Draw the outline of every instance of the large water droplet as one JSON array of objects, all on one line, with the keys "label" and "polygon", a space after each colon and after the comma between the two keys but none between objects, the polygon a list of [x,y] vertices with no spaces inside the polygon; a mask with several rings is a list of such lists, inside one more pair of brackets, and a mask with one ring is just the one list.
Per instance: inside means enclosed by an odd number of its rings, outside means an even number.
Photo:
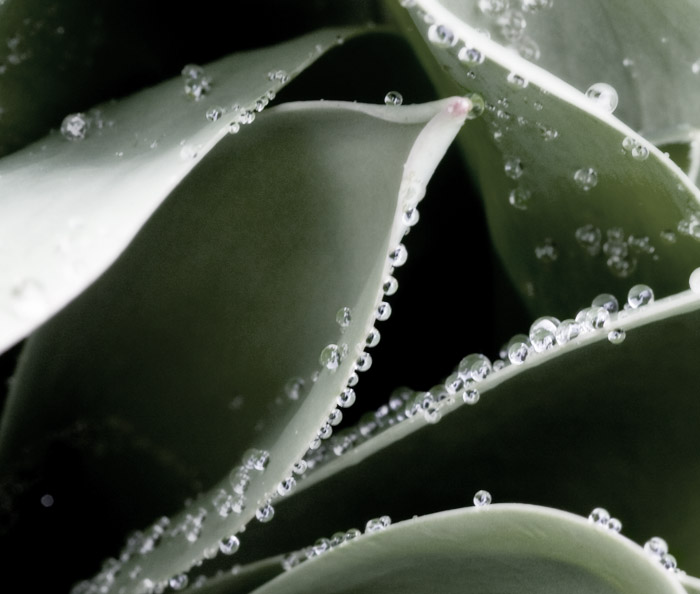
[{"label": "large water droplet", "polygon": [[480,490],[475,493],[473,498],[473,502],[476,507],[482,508],[486,507],[491,504],[492,500],[492,496],[488,491],[484,490]]},{"label": "large water droplet", "polygon": [[650,304],[654,301],[654,295],[653,290],[648,286],[643,284],[639,284],[632,287],[629,291],[627,300],[630,307],[634,309]]},{"label": "large water droplet", "polygon": [[668,544],[663,538],[659,537],[653,537],[644,543],[644,550],[648,553],[656,557],[660,557],[663,555],[668,553]]},{"label": "large water droplet", "polygon": [[529,337],[533,349],[537,352],[543,352],[552,348],[556,345],[556,332],[560,323],[558,319],[550,316],[537,318],[530,328]]},{"label": "large water droplet", "polygon": [[588,167],[590,168],[581,168],[575,172],[573,177],[577,186],[584,191],[588,191],[597,185],[598,181],[597,173],[595,169]]},{"label": "large water droplet", "polygon": [[526,360],[530,353],[529,338],[522,334],[514,336],[509,342],[508,349],[508,358],[512,364],[517,365],[523,364]]},{"label": "large water droplet", "polygon": [[402,94],[396,91],[390,91],[385,95],[384,102],[387,106],[400,106],[403,102],[403,98]]},{"label": "large water droplet", "polygon": [[614,87],[606,83],[599,82],[590,86],[587,90],[585,94],[593,103],[596,108],[609,113],[613,113],[618,104],[618,94]]},{"label": "large water droplet", "polygon": [[62,136],[66,139],[72,141],[79,141],[84,140],[87,135],[89,127],[89,119],[84,113],[73,113],[75,114],[70,114],[63,119],[60,129]]},{"label": "large water droplet", "polygon": [[385,295],[390,296],[396,293],[398,289],[398,281],[392,276],[388,276],[385,280],[383,284],[382,289]]},{"label": "large water droplet", "polygon": [[597,507],[588,515],[588,520],[593,523],[600,526],[607,526],[610,519],[610,515],[608,511],[601,507]]},{"label": "large water droplet", "polygon": [[223,538],[219,543],[219,551],[226,555],[232,555],[239,549],[240,545],[240,541],[237,536],[233,535],[228,537]]}]

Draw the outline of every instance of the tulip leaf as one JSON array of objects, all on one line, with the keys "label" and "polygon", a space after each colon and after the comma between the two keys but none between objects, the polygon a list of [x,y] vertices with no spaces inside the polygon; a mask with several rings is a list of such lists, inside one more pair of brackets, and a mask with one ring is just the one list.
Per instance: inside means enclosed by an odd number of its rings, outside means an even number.
[{"label": "tulip leaf", "polygon": [[[91,499],[97,490],[114,515],[134,520],[177,508],[184,497],[203,489],[203,494],[170,522],[167,542],[129,562],[140,566],[139,587],[147,589],[147,579],[159,585],[217,549],[219,541],[239,531],[269,503],[322,428],[330,433],[329,414],[340,415],[337,402],[356,366],[378,312],[386,278],[405,255],[396,249],[407,227],[404,213],[421,199],[430,176],[466,118],[469,102],[459,97],[405,108],[334,102],[289,103],[261,114],[251,128],[221,141],[181,182],[108,272],[31,337],[22,356],[4,417],[1,454],[5,463],[21,456],[23,449],[38,457],[66,442],[81,453],[94,485],[87,490]],[[85,425],[97,433],[82,449],[74,443]],[[338,312],[344,307],[351,315],[339,327]],[[133,568],[119,573],[126,582]],[[235,494],[232,483],[246,492]],[[362,365],[372,364],[366,353]]]},{"label": "tulip leaf", "polygon": [[674,163],[648,141],[575,88],[475,30],[475,23],[462,21],[435,0],[419,0],[407,11],[396,9],[404,29],[414,36],[414,41],[437,84],[453,93],[469,91],[481,93],[487,105],[476,131],[459,137],[467,160],[481,189],[494,246],[534,315],[562,315],[580,305],[580,295],[593,291],[618,293],[639,281],[653,286],[658,296],[682,291],[687,277],[700,260],[700,192]]},{"label": "tulip leaf", "polygon": [[[404,408],[423,398],[424,392],[412,393],[405,405],[382,408],[347,432],[333,437],[325,450],[309,460],[318,465],[300,485],[295,495],[280,506],[275,547],[293,548],[336,526],[356,524],[378,509],[399,519],[456,506],[479,489],[489,489],[497,501],[509,500],[557,507],[581,514],[601,505],[620,517],[625,534],[641,543],[655,535],[665,537],[682,570],[700,572],[696,535],[700,532],[700,508],[694,495],[700,487],[700,470],[695,460],[700,443],[697,427],[700,416],[693,362],[699,349],[700,301],[694,293],[686,292],[619,315],[606,330],[590,332],[545,353],[533,354],[521,365],[511,365],[476,384],[481,397],[475,406],[466,405],[459,394],[441,409],[442,420],[435,426],[420,414],[406,419]],[[268,555],[282,551],[265,546],[270,539],[262,526],[247,535],[256,544],[252,548]],[[606,335],[611,328],[625,329],[626,337],[621,344],[612,344]],[[321,519],[308,516],[309,509],[324,509]],[[294,520],[299,517],[309,518],[300,526]]]},{"label": "tulip leaf", "polygon": [[459,509],[409,520],[357,538],[298,566],[256,590],[255,594],[290,594],[312,591],[328,594],[378,592],[435,593],[437,583],[441,592],[448,593],[470,591],[486,593],[518,592],[558,593],[564,591],[576,594],[649,593],[685,593],[677,578],[657,564],[637,545],[612,531],[594,525],[580,517],[557,510],[519,504],[503,504],[480,508]]},{"label": "tulip leaf", "polygon": [[[199,77],[210,77],[210,92],[204,92],[202,81],[190,83],[190,95],[201,93],[199,100],[185,94],[185,77],[173,79],[121,101],[100,106],[84,115],[89,124],[84,140],[70,140],[57,133],[0,161],[0,235],[2,242],[0,293],[0,350],[5,350],[31,332],[83,290],[111,264],[161,202],[198,162],[228,133],[231,125],[242,127],[287,83],[350,32],[346,30],[338,29],[318,32],[271,48],[236,54],[207,66]],[[220,112],[210,113],[211,122],[205,115],[214,107]],[[73,137],[82,133],[77,125]]]}]

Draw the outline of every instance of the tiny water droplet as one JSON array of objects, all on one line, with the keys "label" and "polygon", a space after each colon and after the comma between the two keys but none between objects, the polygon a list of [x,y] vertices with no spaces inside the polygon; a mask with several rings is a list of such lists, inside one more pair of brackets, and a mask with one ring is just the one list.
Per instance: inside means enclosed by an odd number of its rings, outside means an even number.
[{"label": "tiny water droplet", "polygon": [[543,352],[552,348],[557,344],[556,337],[556,333],[560,323],[559,319],[549,316],[539,317],[531,326],[529,333],[529,338],[533,349],[538,353]]},{"label": "tiny water droplet", "polygon": [[625,330],[621,328],[611,330],[608,334],[608,339],[611,344],[618,345],[622,343],[626,339],[626,334]]},{"label": "tiny water droplet", "polygon": [[492,496],[488,491],[484,490],[480,490],[475,493],[473,498],[473,502],[476,507],[482,508],[486,507],[490,505],[492,501]]},{"label": "tiny water droplet", "polygon": [[545,238],[542,244],[539,245],[534,248],[535,255],[538,260],[546,264],[551,263],[557,260],[559,254],[557,246],[552,238]]},{"label": "tiny water droplet", "polygon": [[689,285],[692,292],[696,294],[700,294],[700,268],[696,268],[691,274],[689,278]]},{"label": "tiny water droplet", "polygon": [[527,79],[520,75],[515,72],[510,72],[507,77],[508,85],[517,90],[525,89],[529,84]]},{"label": "tiny water droplet", "polygon": [[678,566],[676,558],[672,555],[668,553],[665,553],[660,556],[659,560],[661,564],[666,570],[674,572],[677,570]]},{"label": "tiny water droplet", "polygon": [[469,405],[473,405],[477,403],[480,399],[480,394],[479,390],[473,387],[467,387],[462,394],[462,398],[465,403]]},{"label": "tiny water droplet", "polygon": [[476,93],[470,93],[466,95],[467,99],[471,102],[471,108],[467,114],[467,119],[470,120],[476,119],[482,115],[485,110],[485,102],[483,98],[480,94]]},{"label": "tiny water droplet", "polygon": [[343,307],[338,310],[336,317],[336,321],[341,328],[347,328],[351,324],[352,318],[352,310],[348,307]]},{"label": "tiny water droplet", "polygon": [[515,157],[506,160],[504,165],[504,169],[507,176],[512,179],[516,180],[522,176],[523,170],[522,164],[519,158]]},{"label": "tiny water droplet", "polygon": [[611,517],[608,521],[607,528],[612,531],[615,532],[620,533],[622,529],[622,525],[621,521],[617,518]]},{"label": "tiny water droplet", "polygon": [[267,79],[271,81],[277,81],[275,82],[285,83],[289,81],[289,76],[285,70],[274,70],[267,73]]},{"label": "tiny water droplet", "polygon": [[654,295],[653,290],[648,286],[643,284],[639,284],[632,287],[629,291],[627,301],[630,307],[634,309],[650,304],[654,301]]},{"label": "tiny water droplet", "polygon": [[526,210],[529,202],[531,198],[531,192],[525,188],[517,187],[519,188],[512,189],[509,194],[509,204],[515,208],[521,210]]},{"label": "tiny water droplet", "polygon": [[355,391],[351,388],[346,388],[339,396],[337,400],[337,404],[342,408],[346,408],[350,407],[354,404],[356,399],[356,395]]},{"label": "tiny water droplet", "polygon": [[240,125],[238,122],[234,121],[229,124],[229,133],[232,134],[237,134],[240,130]]},{"label": "tiny water droplet", "polygon": [[575,237],[580,246],[584,248],[591,256],[597,255],[601,249],[602,233],[600,229],[591,224],[588,224],[576,229],[575,233]]},{"label": "tiny water droplet", "polygon": [[580,335],[582,331],[580,323],[572,319],[566,319],[561,322],[557,328],[555,334],[556,340],[559,345],[564,345],[571,341]]},{"label": "tiny water droplet", "polygon": [[494,16],[500,14],[509,8],[509,0],[479,0],[478,5],[479,8],[482,13],[488,16]]},{"label": "tiny water droplet", "polygon": [[623,152],[632,156],[635,160],[642,161],[646,160],[649,155],[649,149],[639,141],[632,137],[628,137],[623,138],[622,144]]},{"label": "tiny water droplet", "polygon": [[587,90],[585,94],[593,103],[597,108],[608,113],[613,113],[618,105],[618,95],[616,89],[607,83],[599,82],[590,86]]},{"label": "tiny water droplet", "polygon": [[597,296],[592,300],[591,307],[603,307],[608,310],[611,314],[619,311],[619,305],[618,301],[614,295],[606,293],[602,293]]},{"label": "tiny water droplet", "polygon": [[653,537],[644,543],[644,550],[648,553],[654,556],[659,557],[663,555],[668,553],[668,544],[663,538],[659,537]]},{"label": "tiny water droplet", "polygon": [[358,358],[355,364],[355,370],[359,372],[364,372],[370,369],[372,364],[372,356],[367,352],[363,352]]},{"label": "tiny water droplet", "polygon": [[397,91],[389,91],[384,98],[384,103],[388,106],[400,106],[403,102],[403,98],[402,94]]},{"label": "tiny water droplet", "polygon": [[373,328],[368,334],[366,338],[365,343],[366,347],[371,348],[376,347],[380,340],[381,336],[379,332],[376,328]]},{"label": "tiny water droplet", "polygon": [[584,191],[589,191],[598,184],[598,176],[596,170],[590,167],[588,168],[581,168],[575,172],[573,177],[577,186]]},{"label": "tiny water droplet", "polygon": [[270,522],[273,519],[275,511],[272,505],[268,502],[256,511],[256,518],[259,522],[264,523]]},{"label": "tiny water droplet", "polygon": [[391,315],[392,311],[391,305],[388,302],[384,301],[379,304],[377,309],[376,318],[379,321],[384,321],[388,320]]},{"label": "tiny water droplet", "polygon": [[297,475],[301,475],[305,473],[307,469],[308,465],[306,461],[307,460],[301,459],[294,464],[292,468],[293,473]]},{"label": "tiny water droplet", "polygon": [[338,368],[342,361],[342,352],[340,347],[335,344],[329,344],[322,351],[319,358],[320,364],[325,368],[334,373]]},{"label": "tiny water droplet", "polygon": [[508,350],[508,358],[512,364],[517,365],[524,364],[530,353],[530,348],[528,336],[521,334],[515,336],[509,341]]},{"label": "tiny water droplet", "polygon": [[470,66],[478,65],[483,63],[485,59],[484,54],[479,50],[477,48],[464,46],[459,50],[458,55],[458,59],[463,63]]},{"label": "tiny water droplet", "polygon": [[385,515],[378,518],[374,518],[369,520],[366,525],[365,530],[365,534],[377,532],[383,530],[387,528],[391,525],[391,517]]},{"label": "tiny water droplet", "polygon": [[87,135],[89,128],[89,119],[84,113],[75,113],[74,114],[70,114],[63,119],[60,129],[62,136],[69,141],[79,141],[84,140]]},{"label": "tiny water droplet", "polygon": [[597,507],[588,515],[588,520],[593,523],[600,526],[607,526],[610,519],[610,515],[608,511],[601,507]]},{"label": "tiny water droplet", "polygon": [[389,255],[389,259],[393,267],[397,267],[402,266],[407,260],[408,256],[408,252],[403,244],[399,244]]},{"label": "tiny water droplet", "polygon": [[174,590],[178,591],[183,590],[187,586],[188,582],[188,578],[186,574],[179,574],[169,579],[169,586]]},{"label": "tiny water droplet", "polygon": [[207,110],[205,115],[206,119],[213,122],[218,120],[224,115],[225,111],[222,107],[218,106],[212,106]]},{"label": "tiny water droplet", "polygon": [[231,555],[235,553],[240,547],[240,541],[237,536],[233,535],[228,537],[223,538],[219,543],[219,551],[225,555]]},{"label": "tiny water droplet", "polygon": [[407,208],[403,211],[402,220],[405,226],[411,227],[415,225],[419,220],[419,212],[417,208],[413,207],[411,208]]},{"label": "tiny water droplet", "polygon": [[451,29],[443,25],[432,24],[428,30],[428,40],[434,45],[439,48],[450,48],[457,44],[457,38],[454,34]]},{"label": "tiny water droplet", "polygon": [[290,494],[296,486],[296,480],[293,476],[289,476],[281,481],[277,487],[277,491],[278,495],[282,496],[286,496]]}]

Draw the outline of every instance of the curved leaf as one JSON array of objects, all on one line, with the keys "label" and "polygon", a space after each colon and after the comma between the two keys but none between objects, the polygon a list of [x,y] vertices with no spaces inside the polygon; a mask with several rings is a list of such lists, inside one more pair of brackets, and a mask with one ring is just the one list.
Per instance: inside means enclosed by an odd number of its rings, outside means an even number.
[{"label": "curved leaf", "polygon": [[[406,229],[404,210],[416,206],[435,167],[465,119],[469,101],[456,99],[402,108],[333,102],[285,104],[261,115],[250,132],[225,139],[179,185],[108,272],[30,338],[19,366],[2,429],[2,457],[6,463],[21,455],[24,447],[35,457],[59,443],[71,445],[84,458],[91,491],[99,490],[111,514],[135,520],[177,508],[181,498],[203,488],[210,489],[170,522],[165,541],[146,555],[134,555],[118,579],[147,590],[147,579],[159,585],[217,549],[218,541],[239,531],[280,491],[279,485],[306,450],[332,414],[353,370],[378,313],[385,279],[401,259],[390,259]],[[235,464],[250,480],[244,495],[234,493],[227,474]],[[343,353],[336,367],[319,367],[320,356],[331,343]],[[83,425],[96,432],[84,448],[72,444]],[[351,324],[339,328],[336,313],[345,306],[351,309]],[[269,464],[251,460],[250,447],[269,456]],[[143,571],[129,578],[136,565]],[[135,468],[131,451],[138,454]]]},{"label": "curved leaf", "polygon": [[[58,133],[0,161],[0,233],[2,249],[0,288],[0,349],[5,350],[31,332],[83,290],[111,264],[161,202],[193,168],[229,132],[231,124],[239,127],[261,110],[287,81],[301,72],[350,32],[337,29],[318,32],[271,48],[233,55],[205,67],[205,76],[211,77],[211,90],[196,101],[185,94],[185,78],[174,79],[119,102],[105,105],[85,114],[91,125],[84,140],[71,142]],[[221,110],[216,121],[209,121],[205,114],[214,106]]]},{"label": "curved leaf", "polygon": [[[586,334],[546,353],[533,354],[522,366],[512,365],[490,375],[477,385],[481,398],[476,406],[465,405],[458,393],[455,402],[442,405],[439,425],[432,425],[420,414],[405,420],[404,408],[423,398],[423,392],[412,393],[407,403],[397,394],[399,406],[386,407],[330,442],[322,459],[280,510],[274,550],[263,526],[247,536],[254,540],[253,549],[264,555],[300,546],[333,526],[356,524],[378,509],[402,519],[459,505],[468,493],[487,487],[498,500],[513,500],[558,507],[584,514],[601,504],[622,520],[624,533],[641,543],[656,534],[666,538],[682,569],[697,573],[700,563],[696,542],[700,527],[700,511],[695,494],[700,486],[700,472],[697,462],[700,404],[695,396],[694,361],[699,348],[700,302],[697,295],[689,293],[658,301],[624,317],[620,315],[608,328],[624,328],[627,338],[620,344],[610,344],[606,330]],[[324,510],[323,517],[309,516],[309,509]],[[308,518],[303,524],[294,523],[298,517]]]},{"label": "curved leaf", "polygon": [[599,109],[579,91],[478,32],[434,0],[421,0],[408,10],[412,20],[404,28],[414,28],[423,38],[436,40],[427,44],[432,55],[434,78],[452,93],[468,90],[480,93],[487,103],[483,118],[470,134],[459,137],[468,162],[481,186],[493,243],[534,315],[565,315],[580,304],[581,295],[596,291],[619,293],[639,281],[653,286],[658,296],[682,291],[688,276],[700,259],[700,245],[694,238],[700,229],[700,192],[672,161],[621,121]]},{"label": "curved leaf", "polygon": [[590,593],[684,593],[683,588],[675,577],[650,560],[640,547],[625,538],[595,526],[580,517],[551,509],[515,504],[503,504],[484,509],[475,508],[461,509],[406,521],[379,532],[365,535],[300,565],[255,591],[259,594],[307,592],[311,590],[325,594],[349,592],[435,592],[436,586],[444,593],[475,591],[486,593],[517,592],[553,593],[565,591],[577,594]]}]

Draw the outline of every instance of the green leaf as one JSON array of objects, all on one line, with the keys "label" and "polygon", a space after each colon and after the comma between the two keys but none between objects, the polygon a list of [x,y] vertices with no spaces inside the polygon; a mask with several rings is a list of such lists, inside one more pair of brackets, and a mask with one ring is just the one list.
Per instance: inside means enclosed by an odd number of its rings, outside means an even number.
[{"label": "green leaf", "polygon": [[[617,316],[608,327],[625,329],[627,338],[620,344],[610,344],[606,330],[584,334],[570,342],[493,373],[476,386],[482,397],[474,407],[464,404],[460,393],[439,408],[442,419],[434,426],[421,413],[406,419],[405,408],[424,399],[425,393],[409,391],[404,402],[399,389],[392,398],[402,404],[370,415],[344,434],[333,437],[315,468],[280,509],[274,545],[263,526],[248,535],[259,554],[268,555],[299,546],[338,526],[358,524],[370,514],[387,513],[399,520],[460,505],[478,489],[488,489],[497,501],[515,501],[559,507],[582,515],[601,505],[620,518],[625,534],[641,543],[655,535],[665,537],[681,568],[693,573],[700,570],[696,538],[700,530],[700,508],[695,494],[700,487],[700,473],[695,455],[700,448],[697,426],[700,412],[694,376],[700,318],[700,302],[697,295],[687,292]],[[445,388],[439,385],[429,391],[435,395]],[[310,510],[324,510],[310,516]]]},{"label": "green leaf", "polygon": [[651,560],[638,545],[619,535],[595,526],[578,516],[551,509],[515,504],[460,509],[406,521],[378,532],[364,535],[295,568],[256,590],[256,594],[268,594],[316,591],[320,593],[410,592],[416,593],[440,591],[446,593],[472,591],[485,593],[518,592],[554,593],[563,591],[577,594],[592,593],[685,593],[678,580]]},{"label": "green leaf", "polygon": [[[563,315],[581,304],[582,295],[602,291],[620,293],[639,281],[651,285],[659,296],[681,291],[700,257],[698,241],[700,192],[670,159],[614,116],[597,108],[590,99],[558,78],[489,39],[435,1],[421,0],[408,12],[410,23],[403,21],[404,30],[415,30],[414,40],[438,84],[451,93],[469,91],[481,93],[487,106],[479,125],[459,137],[467,160],[481,188],[493,243],[533,314]],[[484,58],[483,64],[471,64],[459,57],[466,47]],[[443,41],[421,43],[415,38],[419,35],[427,40],[443,34]]]},{"label": "green leaf", "polygon": [[[84,140],[71,142],[57,133],[0,161],[0,233],[3,249],[0,294],[0,350],[4,350],[27,335],[94,281],[117,257],[156,208],[209,151],[227,135],[231,124],[254,116],[287,81],[300,73],[351,31],[336,29],[318,32],[275,47],[233,55],[205,67],[206,75],[212,78],[211,90],[197,101],[185,94],[183,77],[173,79],[119,102],[107,104],[87,113],[92,123]],[[226,111],[214,122],[204,117],[209,109],[217,106]]]},{"label": "green leaf", "polygon": [[[97,492],[110,513],[133,522],[178,508],[183,496],[209,489],[173,520],[166,539],[146,557],[136,556],[119,576],[127,584],[132,566],[140,565],[139,581],[164,582],[217,549],[219,540],[239,532],[273,496],[334,410],[361,353],[383,296],[382,286],[396,262],[390,258],[407,228],[404,211],[419,203],[432,172],[467,116],[468,101],[456,98],[403,108],[326,101],[283,105],[261,115],[250,129],[221,141],[177,187],[116,262],[100,279],[31,337],[22,357],[2,426],[2,457],[6,463],[20,458],[24,448],[37,457],[63,443],[85,461],[89,498]],[[270,454],[265,472],[246,468],[251,481],[244,495],[218,517],[227,496],[234,497],[228,475],[232,466],[250,462],[249,447]],[[319,368],[319,355],[332,343],[345,353],[337,369]],[[202,507],[208,516],[195,543],[187,540]],[[343,332],[335,318],[342,307],[351,308],[352,322]],[[96,432],[84,447],[74,444],[83,425]],[[289,391],[289,383],[299,379],[305,384],[300,394]]]}]

